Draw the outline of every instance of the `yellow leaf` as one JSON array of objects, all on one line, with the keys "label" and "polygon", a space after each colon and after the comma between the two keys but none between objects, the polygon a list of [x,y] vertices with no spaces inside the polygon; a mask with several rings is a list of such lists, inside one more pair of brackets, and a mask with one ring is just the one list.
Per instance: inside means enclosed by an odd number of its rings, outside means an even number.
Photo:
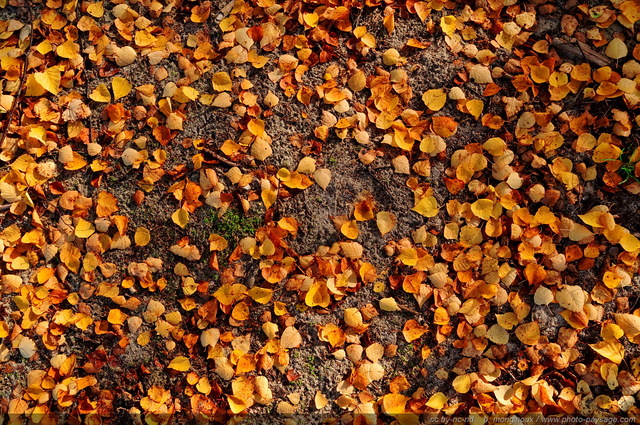
[{"label": "yellow leaf", "polygon": [[614,315],[616,322],[622,329],[625,335],[629,338],[633,338],[640,334],[640,317],[632,314],[619,313]]},{"label": "yellow leaf", "polygon": [[272,108],[276,106],[279,102],[279,98],[272,92],[269,90],[267,94],[264,98],[264,102],[265,104],[268,108]]},{"label": "yellow leaf", "polygon": [[119,77],[114,77],[112,81],[112,88],[114,95],[114,100],[122,98],[126,96],[130,93],[132,89],[132,85],[127,79]]},{"label": "yellow leaf", "polygon": [[238,414],[245,410],[247,407],[243,399],[240,398],[232,395],[227,395],[227,399],[229,404],[230,409],[234,414]]},{"label": "yellow leaf", "polygon": [[556,293],[555,297],[557,302],[564,308],[574,312],[580,312],[582,311],[587,300],[585,293],[580,286],[574,285],[568,285]]},{"label": "yellow leaf", "polygon": [[432,89],[427,91],[423,94],[422,99],[426,106],[432,111],[438,111],[444,107],[446,103],[447,98],[447,94],[441,89]]},{"label": "yellow leaf", "polygon": [[223,237],[217,234],[211,234],[208,239],[209,243],[209,247],[210,251],[224,251],[228,246],[228,241]]},{"label": "yellow leaf", "polygon": [[405,324],[402,331],[404,337],[407,342],[411,342],[419,338],[429,330],[420,324],[414,319],[409,319]]},{"label": "yellow leaf", "polygon": [[135,244],[138,246],[145,246],[149,243],[151,238],[150,233],[148,229],[144,227],[140,227],[136,229],[136,231],[134,237]]},{"label": "yellow leaf", "polygon": [[611,42],[608,45],[604,53],[609,57],[613,59],[620,59],[628,55],[628,49],[625,43],[621,39],[617,38],[613,38]]},{"label": "yellow leaf", "polygon": [[471,209],[474,215],[484,220],[489,220],[492,215],[494,204],[494,202],[488,199],[480,199],[471,204]]},{"label": "yellow leaf", "polygon": [[509,340],[509,335],[503,327],[498,324],[495,324],[491,326],[487,332],[487,338],[492,342],[496,344],[503,345],[507,344]]},{"label": "yellow leaf", "polygon": [[92,235],[95,231],[94,225],[90,222],[80,218],[77,224],[74,232],[77,237],[82,238],[87,238]]},{"label": "yellow leaf", "polygon": [[318,306],[323,307],[328,307],[330,303],[330,297],[326,283],[326,281],[322,280],[316,280],[311,286],[305,297],[305,303],[310,307]]},{"label": "yellow leaf", "polygon": [[211,328],[202,332],[200,338],[200,342],[203,347],[207,347],[209,346],[213,347],[218,341],[221,335],[219,329],[215,328]]},{"label": "yellow leaf", "polygon": [[277,316],[281,316],[285,314],[287,314],[286,304],[282,302],[276,301],[274,304],[274,312]]},{"label": "yellow leaf", "polygon": [[378,228],[383,236],[391,231],[395,227],[397,220],[396,216],[389,212],[385,211],[381,211],[376,214],[376,223]]},{"label": "yellow leaf", "polygon": [[216,107],[223,108],[227,108],[231,106],[232,104],[232,99],[229,93],[224,92],[219,94],[215,98],[211,103],[211,105]]},{"label": "yellow leaf", "polygon": [[87,13],[88,13],[92,16],[97,18],[101,18],[104,14],[104,9],[103,4],[102,2],[98,2],[96,3],[92,3],[88,5],[87,9]]},{"label": "yellow leaf", "polygon": [[136,341],[140,346],[144,346],[148,345],[151,339],[151,334],[149,331],[145,331],[141,333],[137,337]]},{"label": "yellow leaf", "polygon": [[191,366],[188,358],[183,356],[178,356],[172,360],[168,366],[168,368],[183,372],[189,370]]},{"label": "yellow leaf", "polygon": [[452,385],[455,390],[460,394],[465,394],[470,390],[471,384],[471,378],[469,374],[465,374],[457,376],[453,381]]},{"label": "yellow leaf", "polygon": [[76,58],[79,54],[79,45],[71,40],[67,40],[67,41],[57,47],[56,54],[61,57],[67,59],[72,59]]},{"label": "yellow leaf", "polygon": [[79,170],[87,165],[87,161],[77,152],[72,152],[72,160],[65,163],[65,164],[64,168],[71,171]]},{"label": "yellow leaf", "polygon": [[201,254],[198,248],[194,245],[187,244],[183,246],[177,244],[171,246],[170,249],[171,252],[190,261],[196,261],[201,258]]},{"label": "yellow leaf", "polygon": [[603,363],[600,367],[600,373],[603,379],[605,379],[609,388],[612,390],[618,387],[619,383],[617,378],[618,376],[618,366],[614,364],[610,363]]},{"label": "yellow leaf", "polygon": [[267,288],[263,288],[255,286],[248,291],[248,295],[255,301],[261,304],[267,304],[271,299],[273,294],[273,290]]},{"label": "yellow leaf", "polygon": [[537,322],[530,322],[517,327],[515,332],[517,337],[523,344],[530,345],[536,345],[540,338],[540,330],[539,326]]},{"label": "yellow leaf", "polygon": [[573,227],[571,229],[569,233],[569,238],[570,240],[578,242],[582,240],[593,236],[593,233],[586,227],[576,223],[573,223]]},{"label": "yellow leaf", "polygon": [[505,151],[507,146],[505,141],[499,137],[495,137],[489,139],[482,144],[483,148],[489,152],[493,156],[499,156],[503,155]]},{"label": "yellow leaf", "polygon": [[477,119],[479,119],[479,118],[483,111],[484,105],[484,104],[481,100],[473,99],[475,100],[470,100],[466,102],[465,107],[469,113]]},{"label": "yellow leaf", "polygon": [[303,17],[305,24],[312,28],[316,26],[319,20],[319,17],[317,13],[305,13]]},{"label": "yellow leaf", "polygon": [[534,295],[534,301],[536,305],[548,305],[553,301],[554,297],[553,292],[547,288],[543,286],[539,286]]},{"label": "yellow leaf", "polygon": [[256,136],[263,136],[265,132],[265,124],[263,120],[259,119],[251,119],[248,124],[247,127],[250,133]]},{"label": "yellow leaf", "polygon": [[314,398],[315,407],[319,410],[324,408],[328,403],[326,396],[325,396],[319,391],[317,391]]},{"label": "yellow leaf", "polygon": [[614,323],[604,323],[600,331],[601,337],[606,341],[611,341],[620,339],[621,337],[625,335],[624,331],[621,327]]},{"label": "yellow leaf", "polygon": [[428,196],[421,199],[411,210],[417,212],[422,215],[429,218],[434,217],[438,214],[438,206],[435,197],[431,196]]},{"label": "yellow leaf", "polygon": [[618,159],[622,151],[621,147],[605,142],[599,144],[595,149],[592,158],[594,162],[599,163]]},{"label": "yellow leaf", "polygon": [[329,342],[332,347],[340,346],[344,344],[346,337],[343,331],[336,325],[332,323],[328,323],[328,324],[320,328],[318,332],[318,338],[322,341]]},{"label": "yellow leaf", "polygon": [[420,151],[427,153],[431,156],[435,156],[446,149],[446,144],[443,138],[435,134],[431,134],[426,136],[421,140],[420,147]]},{"label": "yellow leaf", "polygon": [[455,33],[457,24],[457,20],[455,16],[449,15],[448,15],[441,18],[440,23],[442,30],[446,35],[451,36]]},{"label": "yellow leaf", "polygon": [[148,30],[144,29],[145,30],[136,31],[135,36],[135,44],[140,47],[144,47],[149,46],[155,42],[156,41],[156,37],[151,34]]},{"label": "yellow leaf", "polygon": [[348,85],[351,90],[355,92],[362,91],[366,86],[366,78],[364,72],[359,70],[350,77],[348,81]]},{"label": "yellow leaf", "polygon": [[629,22],[632,26],[636,21],[640,20],[640,5],[637,1],[633,0],[628,0],[623,2],[618,6],[621,11],[623,15]]},{"label": "yellow leaf", "polygon": [[55,66],[45,70],[45,72],[38,72],[33,74],[35,81],[39,84],[46,90],[55,95],[58,95],[60,85],[61,75],[59,67]]},{"label": "yellow leaf", "polygon": [[274,190],[267,188],[261,190],[261,198],[265,206],[265,209],[269,209],[271,205],[275,202],[277,198],[277,194]]},{"label": "yellow leaf", "polygon": [[511,329],[520,322],[514,312],[509,312],[502,314],[496,314],[496,319],[499,325],[507,330],[511,330]]},{"label": "yellow leaf", "polygon": [[88,95],[91,99],[97,102],[108,103],[111,101],[111,95],[106,85],[104,84],[100,84]]},{"label": "yellow leaf", "polygon": [[233,309],[231,314],[232,318],[238,321],[243,321],[248,319],[249,317],[249,310],[248,306],[245,302],[241,302],[237,304],[236,304]]},{"label": "yellow leaf", "polygon": [[316,183],[324,190],[326,190],[327,186],[328,186],[331,179],[331,172],[330,170],[325,168],[320,168],[322,169],[318,169],[314,172],[313,177]]},{"label": "yellow leaf", "polygon": [[636,237],[629,233],[625,233],[620,239],[619,243],[625,251],[630,252],[634,252],[640,249],[640,240]]},{"label": "yellow leaf", "polygon": [[183,130],[183,122],[184,118],[178,113],[171,113],[166,119],[166,126],[171,130]]},{"label": "yellow leaf", "polygon": [[47,91],[35,80],[35,74],[29,74],[27,77],[25,91],[25,96],[41,96]]},{"label": "yellow leaf", "polygon": [[116,198],[109,192],[102,191],[98,195],[98,200],[96,208],[96,214],[100,217],[107,217],[119,210],[116,204],[117,204]]},{"label": "yellow leaf", "polygon": [[218,72],[213,75],[212,79],[212,83],[214,90],[219,91],[230,91],[232,87],[232,80],[227,72]]},{"label": "yellow leaf", "polygon": [[438,392],[430,397],[426,404],[426,406],[427,406],[433,409],[439,410],[443,408],[447,401],[447,397],[441,392]]},{"label": "yellow leaf", "polygon": [[316,160],[308,156],[301,159],[296,170],[296,172],[307,174],[313,174],[316,170]]},{"label": "yellow leaf", "polygon": [[22,336],[17,347],[22,357],[28,359],[32,357],[37,351],[37,347],[34,341],[27,337]]},{"label": "yellow leaf", "polygon": [[405,412],[406,403],[410,398],[401,394],[387,394],[383,397],[382,404],[382,410],[385,414],[390,415],[397,415]]},{"label": "yellow leaf", "polygon": [[182,208],[180,208],[174,212],[171,217],[173,222],[182,228],[185,228],[186,226],[189,221],[189,213],[185,210]]},{"label": "yellow leaf", "polygon": [[604,226],[600,221],[601,217],[606,214],[606,211],[591,210],[587,213],[582,215],[578,215],[582,220],[586,224],[590,226],[599,228]]},{"label": "yellow leaf", "polygon": [[380,299],[379,304],[381,310],[389,312],[397,311],[401,310],[398,305],[395,299],[390,297],[386,298],[384,298]]},{"label": "yellow leaf", "polygon": [[439,325],[445,325],[449,324],[450,320],[450,316],[445,308],[440,306],[435,310],[434,315],[433,323]]},{"label": "yellow leaf", "polygon": [[398,63],[401,57],[399,51],[393,48],[390,48],[384,52],[382,57],[384,65],[394,65]]},{"label": "yellow leaf", "polygon": [[224,284],[213,294],[216,299],[223,305],[231,305],[235,302],[243,298],[247,292],[246,286],[241,284]]},{"label": "yellow leaf", "polygon": [[617,364],[621,363],[624,356],[624,349],[623,345],[619,342],[614,340],[615,341],[603,341],[596,344],[589,344],[590,347],[599,354],[609,360]]},{"label": "yellow leaf", "polygon": [[281,336],[280,344],[281,348],[287,349],[299,347],[302,343],[302,337],[298,330],[291,326],[286,327]]},{"label": "yellow leaf", "polygon": [[611,271],[608,271],[604,273],[602,280],[604,284],[608,287],[612,289],[616,288],[621,285],[620,284],[622,280],[622,277],[618,275],[618,274]]},{"label": "yellow leaf", "polygon": [[357,308],[348,308],[343,311],[344,316],[344,320],[346,325],[357,329],[364,326],[362,314]]},{"label": "yellow leaf", "polygon": [[341,226],[341,232],[347,237],[351,239],[355,239],[359,236],[359,231],[355,220],[351,220],[346,222]]},{"label": "yellow leaf", "polygon": [[112,324],[122,325],[128,316],[121,311],[122,310],[116,309],[111,309],[108,314],[107,321]]},{"label": "yellow leaf", "polygon": [[181,103],[188,103],[189,101],[193,101],[197,100],[199,96],[199,92],[197,89],[187,86],[182,86],[177,89],[172,98],[173,99]]},{"label": "yellow leaf", "polygon": [[402,263],[408,266],[413,266],[417,264],[418,256],[417,257],[417,252],[415,248],[407,248],[401,250],[400,253],[397,258],[398,260],[402,261]]},{"label": "yellow leaf", "polygon": [[270,144],[263,138],[259,138],[251,145],[251,155],[256,159],[260,161],[264,161],[267,157],[271,156],[273,152]]},{"label": "yellow leaf", "polygon": [[117,49],[114,54],[114,58],[118,66],[123,67],[129,65],[135,61],[137,54],[135,50],[130,46],[124,46],[124,47]]}]

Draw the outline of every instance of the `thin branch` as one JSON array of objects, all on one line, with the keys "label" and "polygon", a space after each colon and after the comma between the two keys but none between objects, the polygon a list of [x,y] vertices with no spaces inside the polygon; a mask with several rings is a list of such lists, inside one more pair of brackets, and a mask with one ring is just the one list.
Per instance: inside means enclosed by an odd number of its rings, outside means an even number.
[{"label": "thin branch", "polygon": [[14,113],[17,108],[17,104],[22,94],[22,89],[25,83],[27,73],[28,61],[33,40],[33,23],[31,6],[29,3],[27,7],[30,32],[28,45],[25,51],[24,65],[22,69],[18,90],[13,100],[6,124],[2,134],[0,137],[0,146],[2,146],[10,128]]},{"label": "thin branch", "polygon": [[[89,68],[92,66],[91,61],[87,54],[86,60],[87,61],[83,60],[83,74],[84,82],[85,98],[89,99]],[[92,130],[92,125],[91,114],[87,117],[88,123],[88,133],[89,143],[93,143]],[[84,43],[81,35],[79,35],[78,40],[80,45],[80,49],[81,53],[84,53]],[[92,75],[93,77],[93,70],[91,70]]]},{"label": "thin branch", "polygon": [[242,169],[243,167],[239,164],[224,157],[218,154],[214,151],[206,147],[202,149],[202,150],[210,155],[220,162],[231,167],[237,167]]},{"label": "thin branch", "polygon": [[415,315],[419,315],[422,314],[415,310],[400,304],[397,304],[400,309],[407,312],[411,313]]}]

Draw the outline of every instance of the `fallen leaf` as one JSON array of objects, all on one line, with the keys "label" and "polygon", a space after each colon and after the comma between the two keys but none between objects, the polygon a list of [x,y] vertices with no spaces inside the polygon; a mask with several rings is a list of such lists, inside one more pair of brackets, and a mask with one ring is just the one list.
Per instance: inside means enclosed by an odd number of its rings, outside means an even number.
[{"label": "fallen leaf", "polygon": [[383,236],[391,231],[395,227],[397,220],[396,216],[389,212],[385,211],[381,211],[376,214],[376,223],[378,228]]},{"label": "fallen leaf", "polygon": [[188,370],[192,367],[188,358],[183,356],[176,356],[170,363],[167,367],[171,369],[172,369],[183,372]]},{"label": "fallen leaf", "polygon": [[151,236],[149,230],[144,227],[140,227],[138,228],[137,228],[134,236],[134,240],[137,246],[145,246],[150,242],[151,238]]},{"label": "fallen leaf", "polygon": [[298,330],[292,326],[288,326],[283,332],[281,336],[281,342],[280,346],[285,349],[295,348],[299,347],[302,343],[302,338]]},{"label": "fallen leaf", "polygon": [[23,336],[18,344],[18,348],[21,356],[27,359],[31,358],[37,351],[36,343],[31,339]]}]

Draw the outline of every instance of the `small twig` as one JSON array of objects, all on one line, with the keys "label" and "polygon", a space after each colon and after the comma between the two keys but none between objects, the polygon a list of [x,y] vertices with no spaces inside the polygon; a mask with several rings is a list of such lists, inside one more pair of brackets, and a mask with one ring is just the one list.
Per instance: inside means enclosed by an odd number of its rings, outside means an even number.
[{"label": "small twig", "polygon": [[357,14],[355,21],[354,19],[353,27],[358,27],[359,25],[360,19],[364,10],[364,4],[363,7],[359,10],[358,15]]},{"label": "small twig", "polygon": [[550,44],[562,55],[576,58],[581,57],[587,61],[599,66],[606,66],[611,64],[611,60],[594,50],[586,44],[575,39],[572,39],[569,43],[559,39],[560,40],[555,40]]},{"label": "small twig", "polygon": [[13,116],[22,93],[22,89],[24,85],[26,79],[28,63],[28,60],[33,40],[33,21],[32,16],[31,5],[27,6],[29,25],[30,29],[29,40],[28,45],[25,51],[24,65],[22,71],[20,79],[19,84],[18,90],[13,100],[6,124],[1,137],[0,138],[0,146],[2,146],[7,135],[13,119]]},{"label": "small twig", "polygon": [[6,211],[10,209],[12,204],[3,204],[5,205],[0,205],[0,212],[2,212]]},{"label": "small twig", "polygon": [[202,150],[212,156],[217,160],[222,163],[231,167],[237,167],[242,169],[243,167],[239,164],[224,157],[218,154],[214,151],[206,147],[202,149]]},{"label": "small twig", "polygon": [[[84,83],[85,97],[89,100],[89,79],[88,77],[89,69],[92,66],[91,61],[87,55],[86,62],[83,60],[83,71]],[[92,130],[92,125],[91,114],[88,118],[88,133],[89,143],[93,143]],[[81,33],[77,38],[80,45],[80,51],[84,54],[84,44]],[[93,70],[91,70],[92,75],[93,77]]]},{"label": "small twig", "polygon": [[[386,167],[382,167],[376,168],[365,166],[364,168],[370,176],[372,176],[375,182],[377,182],[382,188],[386,194],[390,199],[395,199],[391,192],[384,181],[377,175],[378,173],[378,169],[388,168]],[[387,167],[390,168],[392,167]]]},{"label": "small twig", "polygon": [[227,17],[229,16],[235,6],[235,0],[232,0],[229,2],[224,6],[223,6],[218,14],[215,19],[215,23],[218,24]]},{"label": "small twig", "polygon": [[404,306],[400,304],[397,304],[400,309],[404,311],[409,312],[415,315],[420,315],[421,313],[408,307]]}]

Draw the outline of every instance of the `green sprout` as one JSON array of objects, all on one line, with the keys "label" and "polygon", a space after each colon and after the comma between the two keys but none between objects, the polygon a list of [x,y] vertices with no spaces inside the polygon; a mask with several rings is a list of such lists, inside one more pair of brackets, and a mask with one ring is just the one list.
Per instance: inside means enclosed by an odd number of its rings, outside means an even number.
[{"label": "green sprout", "polygon": [[607,159],[604,161],[619,161],[623,164],[617,169],[618,174],[624,179],[619,184],[625,184],[631,179],[635,180],[635,181],[640,183],[640,179],[635,175],[635,168],[637,163],[640,162],[640,148],[636,148],[632,153],[630,150],[624,149],[620,152],[618,158],[612,159]]},{"label": "green sprout", "polygon": [[204,218],[204,222],[211,227],[212,232],[224,237],[228,242],[237,241],[246,236],[253,235],[262,222],[260,217],[256,216],[246,216],[235,209],[229,209],[224,215],[219,218],[214,210],[212,214]]}]

